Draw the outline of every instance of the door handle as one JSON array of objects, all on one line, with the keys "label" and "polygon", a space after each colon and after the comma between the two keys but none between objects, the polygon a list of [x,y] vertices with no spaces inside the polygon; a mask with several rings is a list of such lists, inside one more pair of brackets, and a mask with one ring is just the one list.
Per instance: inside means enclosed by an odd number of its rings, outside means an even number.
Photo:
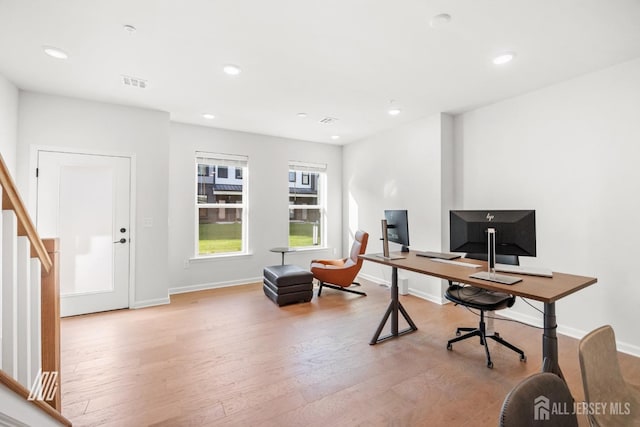
[{"label": "door handle", "polygon": [[126,239],[125,238],[121,238],[121,239],[112,243],[116,244],[114,243],[119,243],[123,244],[126,243]]}]

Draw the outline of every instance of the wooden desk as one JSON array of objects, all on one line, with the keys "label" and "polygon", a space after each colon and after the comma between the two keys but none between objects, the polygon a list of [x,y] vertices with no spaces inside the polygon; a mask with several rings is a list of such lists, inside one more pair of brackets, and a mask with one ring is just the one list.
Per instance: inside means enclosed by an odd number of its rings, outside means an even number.
[{"label": "wooden desk", "polygon": [[[543,302],[544,306],[544,325],[542,343],[543,371],[555,373],[562,377],[562,373],[558,363],[555,304],[557,300],[580,290],[597,282],[596,278],[580,276],[554,272],[552,278],[504,273],[499,274],[518,276],[523,280],[513,285],[506,285],[468,277],[470,274],[487,269],[487,263],[483,261],[460,259],[455,260],[475,264],[482,264],[481,268],[470,268],[434,261],[429,258],[416,256],[416,252],[412,251],[408,253],[393,253],[392,255],[405,256],[404,259],[389,260],[373,254],[360,255],[360,258],[392,267],[391,303],[370,343],[373,344],[417,330],[417,328],[404,308],[399,301],[397,283],[397,270],[402,269],[457,282],[467,283],[485,289],[504,292],[514,295]],[[410,325],[408,329],[398,332],[398,313],[402,314]],[[381,338],[379,336],[390,315],[392,320],[390,334]]]}]

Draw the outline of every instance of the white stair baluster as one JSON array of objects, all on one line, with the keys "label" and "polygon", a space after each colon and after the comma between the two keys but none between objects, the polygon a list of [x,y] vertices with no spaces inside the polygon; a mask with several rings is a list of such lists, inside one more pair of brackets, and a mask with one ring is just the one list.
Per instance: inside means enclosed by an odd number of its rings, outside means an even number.
[{"label": "white stair baluster", "polygon": [[30,283],[30,244],[27,236],[19,236],[17,240],[17,318],[18,325],[17,330],[18,351],[17,358],[18,375],[16,378],[25,388],[29,389],[32,384],[30,372],[31,350],[31,319],[30,310],[31,306]]},{"label": "white stair baluster", "polygon": [[2,357],[2,369],[13,378],[17,378],[17,275],[17,219],[14,211],[2,211],[2,234],[2,334],[3,338]]},{"label": "white stair baluster", "polygon": [[30,311],[31,315],[31,357],[29,370],[32,384],[40,371],[42,366],[41,326],[41,264],[38,258],[30,258],[30,279],[31,307]]}]

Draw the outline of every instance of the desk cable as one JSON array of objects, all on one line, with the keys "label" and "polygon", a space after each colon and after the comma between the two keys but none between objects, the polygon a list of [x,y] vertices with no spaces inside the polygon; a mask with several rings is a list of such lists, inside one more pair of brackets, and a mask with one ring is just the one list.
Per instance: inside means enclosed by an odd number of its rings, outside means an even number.
[{"label": "desk cable", "polygon": [[[467,297],[481,294],[482,293],[490,293],[494,292],[485,289],[474,287],[465,286],[461,286],[457,291],[460,295],[460,292]],[[536,329],[544,330],[557,329],[557,324],[550,328],[540,327],[536,326],[514,319],[510,319],[501,317],[491,316],[485,315],[485,318],[497,320],[506,321],[517,323]],[[523,297],[519,298],[535,310],[544,315],[544,312],[533,305]],[[464,306],[467,310],[479,317],[481,315],[469,307]],[[468,291],[464,293],[464,289],[468,289]]]}]

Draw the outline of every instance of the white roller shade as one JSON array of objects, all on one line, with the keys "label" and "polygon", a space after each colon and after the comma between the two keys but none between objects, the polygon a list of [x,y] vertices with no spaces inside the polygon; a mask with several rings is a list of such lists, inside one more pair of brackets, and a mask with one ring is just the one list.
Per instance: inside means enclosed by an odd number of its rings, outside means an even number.
[{"label": "white roller shade", "polygon": [[196,162],[199,164],[206,164],[222,166],[228,166],[240,168],[247,167],[248,163],[248,156],[234,155],[217,153],[201,152],[196,152]]},{"label": "white roller shade", "polygon": [[312,172],[321,173],[326,172],[327,166],[326,164],[295,161],[289,161],[289,169],[291,170],[307,172]]}]

